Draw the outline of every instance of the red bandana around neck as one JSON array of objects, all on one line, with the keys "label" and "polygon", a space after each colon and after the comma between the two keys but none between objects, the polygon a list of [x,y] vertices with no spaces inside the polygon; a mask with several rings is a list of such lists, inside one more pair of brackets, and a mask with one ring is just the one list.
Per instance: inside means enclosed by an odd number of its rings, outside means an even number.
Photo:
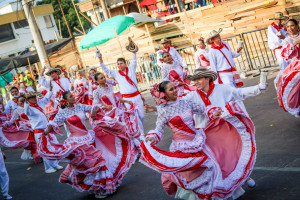
[{"label": "red bandana around neck", "polygon": [[211,48],[220,50],[224,47],[227,48],[228,51],[229,49],[222,41],[221,45],[217,46],[214,42],[211,47]]},{"label": "red bandana around neck", "polygon": [[128,75],[128,67],[125,68],[125,74],[123,71],[119,70],[120,75],[124,76],[128,83],[136,87],[137,88],[136,84],[132,81]]},{"label": "red bandana around neck", "polygon": [[203,91],[197,89],[197,91],[203,101],[206,106],[212,105],[211,104],[211,103],[209,99],[209,97],[213,91],[215,86],[216,85],[212,82],[211,81],[209,89],[206,95]]},{"label": "red bandana around neck", "polygon": [[279,26],[274,22],[271,24],[279,33],[280,31],[284,26],[282,24]]},{"label": "red bandana around neck", "polygon": [[161,50],[165,52],[169,52],[171,47],[174,47],[171,45],[167,48],[169,49],[166,49],[162,48]]},{"label": "red bandana around neck", "polygon": [[17,101],[17,98],[14,98],[12,99],[14,103],[17,103],[18,99]]}]

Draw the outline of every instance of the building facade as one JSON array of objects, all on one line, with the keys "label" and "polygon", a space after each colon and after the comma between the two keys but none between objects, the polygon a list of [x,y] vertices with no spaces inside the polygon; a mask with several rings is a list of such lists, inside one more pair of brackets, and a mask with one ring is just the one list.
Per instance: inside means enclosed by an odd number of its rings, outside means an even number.
[{"label": "building facade", "polygon": [[[14,56],[23,51],[29,48],[34,46],[33,38],[26,18],[21,3],[16,1],[5,1],[8,3],[0,5],[0,58],[2,58]],[[51,40],[56,40],[56,34],[59,38],[59,32],[56,26],[55,21],[53,15],[54,10],[51,4],[47,4],[49,5],[44,5],[33,7],[33,11],[43,39],[45,43]]]}]

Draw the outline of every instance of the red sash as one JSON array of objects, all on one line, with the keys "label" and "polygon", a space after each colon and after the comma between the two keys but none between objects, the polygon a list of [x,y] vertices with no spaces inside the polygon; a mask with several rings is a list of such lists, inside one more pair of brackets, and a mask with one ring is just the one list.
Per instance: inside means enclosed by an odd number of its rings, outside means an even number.
[{"label": "red sash", "polygon": [[47,119],[48,119],[47,115],[45,114],[43,109],[37,104],[31,104],[31,103],[28,105],[37,109],[44,114]]},{"label": "red sash", "polygon": [[202,53],[199,57],[200,57],[200,59],[208,63],[210,63],[205,57]]},{"label": "red sash", "polygon": [[211,81],[209,89],[207,94],[206,94],[202,91],[197,89],[197,92],[200,96],[206,106],[212,105],[211,104],[211,103],[209,99],[209,97],[213,91],[215,86],[216,85],[212,82]]},{"label": "red sash", "polygon": [[282,24],[279,26],[274,22],[270,25],[273,26],[279,33],[280,31],[284,26]]},{"label": "red sash", "polygon": [[[223,55],[227,61],[228,63],[231,67],[231,69],[221,71],[217,71],[218,77],[218,82],[219,84],[223,84],[223,83],[219,75],[219,73],[227,73],[232,72],[237,70],[231,65],[231,64],[226,56],[221,50],[224,46],[225,47],[229,50],[229,48],[223,43],[219,46],[214,45],[214,42],[212,45],[212,48],[219,50]],[[222,48],[219,47],[223,46],[222,47]]]},{"label": "red sash", "polygon": [[[137,90],[136,92],[129,94],[123,94],[121,95],[125,98],[129,98],[134,97],[140,94],[142,96],[139,91],[137,85],[132,81],[128,75],[128,67],[125,69],[126,75],[123,71],[119,70],[120,75],[123,76],[124,76],[128,83],[135,87]],[[143,101],[144,101],[144,100],[142,97]]]},{"label": "red sash", "polygon": [[39,133],[43,133],[44,131],[44,129],[35,129],[34,128],[33,133],[38,134]]},{"label": "red sash", "polygon": [[53,79],[54,82],[61,88],[64,93],[65,91],[66,90],[62,88],[64,87],[62,87],[59,79],[61,79],[59,78],[57,79]]}]

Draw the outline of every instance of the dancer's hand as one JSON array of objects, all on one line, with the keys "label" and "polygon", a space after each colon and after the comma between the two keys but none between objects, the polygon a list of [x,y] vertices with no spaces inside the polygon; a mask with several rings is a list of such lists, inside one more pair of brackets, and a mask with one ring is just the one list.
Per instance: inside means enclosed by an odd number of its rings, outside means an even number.
[{"label": "dancer's hand", "polygon": [[52,91],[53,87],[52,85],[52,81],[50,81],[50,86],[49,90]]},{"label": "dancer's hand", "polygon": [[144,111],[147,113],[153,112],[157,111],[157,108],[154,106],[148,105],[150,104],[145,104],[144,107]]},{"label": "dancer's hand", "polygon": [[92,113],[91,116],[91,117],[94,121],[96,118],[96,113]]},{"label": "dancer's hand", "polygon": [[46,136],[50,133],[48,131],[44,131],[43,134],[45,136]]},{"label": "dancer's hand", "polygon": [[295,46],[299,44],[300,44],[300,39],[296,40],[293,44],[293,46]]},{"label": "dancer's hand", "polygon": [[216,117],[221,117],[221,116],[223,112],[222,110],[219,110],[215,112],[214,115]]},{"label": "dancer's hand", "polygon": [[181,82],[177,85],[180,87],[180,86],[184,86],[186,84]]},{"label": "dancer's hand", "polygon": [[237,50],[237,53],[240,53],[243,48],[241,47],[240,46]]},{"label": "dancer's hand", "polygon": [[93,100],[93,96],[91,95],[89,95],[89,99],[92,100]]},{"label": "dancer's hand", "polygon": [[112,109],[112,105],[110,105],[102,107],[103,110],[111,110]]},{"label": "dancer's hand", "polygon": [[154,141],[156,140],[152,137],[147,137],[145,141],[147,142],[150,141],[152,143],[156,142]]},{"label": "dancer's hand", "polygon": [[285,39],[285,36],[281,35],[276,35],[281,39]]}]

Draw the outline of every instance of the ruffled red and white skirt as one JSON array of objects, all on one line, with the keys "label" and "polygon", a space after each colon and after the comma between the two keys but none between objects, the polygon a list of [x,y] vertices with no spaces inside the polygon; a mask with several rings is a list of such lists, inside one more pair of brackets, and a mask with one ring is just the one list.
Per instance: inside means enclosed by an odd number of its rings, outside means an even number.
[{"label": "ruffled red and white skirt", "polygon": [[141,153],[140,162],[162,174],[162,184],[166,192],[170,195],[176,195],[177,198],[186,199],[186,195],[182,195],[182,189],[188,193],[192,191],[195,198],[202,199],[225,199],[230,197],[236,189],[243,185],[251,173],[254,167],[256,157],[255,130],[253,123],[241,110],[235,103],[226,106],[226,109],[222,115],[222,118],[217,118],[212,120],[204,131],[206,136],[205,144],[201,144],[203,149],[195,152],[185,152],[178,150],[174,152],[163,151],[152,144],[144,142],[141,143]]},{"label": "ruffled red and white skirt", "polygon": [[113,175],[113,180],[117,187],[120,185],[123,178],[137,159],[138,151],[137,147],[140,142],[140,131],[138,127],[138,120],[136,111],[137,107],[136,105],[127,110],[124,105],[124,111],[116,107],[109,111],[100,110],[97,114],[97,118],[93,121],[92,126],[95,133],[95,146],[103,152],[102,156],[103,156],[106,162],[106,166]]},{"label": "ruffled red and white skirt", "polygon": [[277,87],[277,96],[279,104],[286,112],[288,112],[296,117],[300,117],[300,60],[297,60],[288,65],[283,71],[280,76],[278,80]]},{"label": "ruffled red and white skirt", "polygon": [[88,134],[76,137],[71,137],[67,138],[63,144],[52,143],[50,138],[47,136],[43,136],[39,142],[38,147],[39,153],[44,157],[50,160],[58,160],[69,163],[68,165],[61,175],[59,181],[62,183],[66,183],[71,185],[77,190],[81,192],[87,191],[92,192],[96,194],[107,195],[112,193],[116,191],[116,186],[113,180],[113,176],[106,166],[106,162],[103,156],[101,151],[95,148],[94,144],[95,140],[95,136],[93,131],[89,131]]},{"label": "ruffled red and white skirt", "polygon": [[34,137],[34,133],[30,131],[23,131],[18,129],[14,123],[13,125],[12,125],[8,127],[0,127],[0,144],[8,148],[14,149],[23,148],[30,151],[35,162],[37,163],[41,162],[41,158],[38,154],[37,149],[37,145]]}]

